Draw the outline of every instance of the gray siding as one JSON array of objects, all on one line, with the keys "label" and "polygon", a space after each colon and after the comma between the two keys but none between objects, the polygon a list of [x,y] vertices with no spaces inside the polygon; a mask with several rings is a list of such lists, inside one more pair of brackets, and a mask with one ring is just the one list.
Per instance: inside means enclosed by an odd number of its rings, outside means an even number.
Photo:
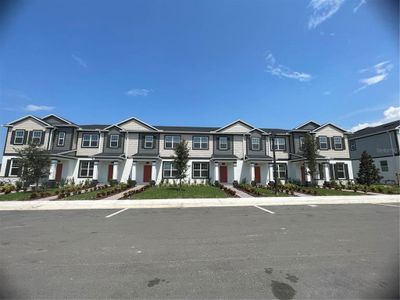
[{"label": "gray siding", "polygon": [[[53,132],[53,137],[51,149],[55,150],[66,151],[73,149],[72,146],[73,144],[74,130],[73,128],[69,128],[65,127],[67,128],[57,129]],[[60,132],[65,132],[65,139],[64,146],[57,146],[58,142],[58,136]]]},{"label": "gray siding", "polygon": [[[218,155],[233,155],[233,142],[234,136],[232,135],[216,135],[218,136],[214,136],[213,143],[213,154]],[[228,149],[226,150],[220,150],[218,149],[219,137],[227,137],[228,139]]]},{"label": "gray siding", "polygon": [[[118,130],[114,128],[109,131],[110,132],[105,133],[105,138],[104,142],[103,151],[105,153],[116,153],[121,154],[124,152],[125,134],[126,133],[122,133]],[[119,137],[118,148],[111,148],[110,145],[110,136],[115,134],[119,135]]]},{"label": "gray siding", "polygon": [[[142,133],[138,135],[140,136],[139,137],[138,152],[139,154],[154,155],[158,155],[159,153],[159,134],[150,133],[146,134]],[[144,148],[144,139],[146,135],[152,135],[153,137],[153,148],[149,149]]]},{"label": "gray siding", "polygon": [[[258,156],[262,155],[266,155],[266,137],[257,132],[252,132],[251,135],[246,137],[246,151],[247,155],[258,155]],[[251,147],[251,138],[254,138],[252,137],[260,138],[260,150],[252,150]]]},{"label": "gray siding", "polygon": [[397,135],[395,131],[392,131],[388,133],[383,133],[365,137],[358,138],[350,140],[350,146],[354,141],[356,145],[356,151],[350,151],[350,155],[351,159],[360,159],[361,155],[363,151],[367,151],[373,158],[389,156],[395,155],[399,155],[399,142],[397,139]]}]

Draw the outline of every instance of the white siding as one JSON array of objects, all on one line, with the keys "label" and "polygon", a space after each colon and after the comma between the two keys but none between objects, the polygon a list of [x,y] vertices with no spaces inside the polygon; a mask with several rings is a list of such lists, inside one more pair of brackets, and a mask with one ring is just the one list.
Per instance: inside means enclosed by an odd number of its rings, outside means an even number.
[{"label": "white siding", "polygon": [[244,157],[244,153],[245,143],[243,136],[237,135],[236,134],[233,138],[234,155],[238,157],[239,159]]},{"label": "white siding", "polygon": [[137,153],[138,153],[138,148],[139,134],[137,133],[128,133],[128,140],[126,144],[127,146],[127,152],[126,154],[128,157]]},{"label": "white siding", "polygon": [[[90,156],[99,153],[103,152],[104,134],[100,132],[99,147],[95,148],[82,148],[82,138],[83,132],[79,132],[78,134],[77,149],[77,156]],[[99,133],[97,132],[91,132],[92,133]],[[85,133],[89,133],[89,132],[85,132]]]},{"label": "white siding", "polygon": [[[316,137],[321,136],[326,136],[329,138],[336,136],[344,137],[345,139],[345,149],[343,150],[332,150],[334,149],[324,150],[319,150],[319,154],[329,158],[348,158],[350,157],[349,152],[349,145],[347,137],[347,135],[344,135],[343,132],[329,125],[316,132]],[[331,144],[331,148],[333,147],[332,142]]]},{"label": "white siding", "polygon": [[253,129],[241,123],[236,123],[228,127],[221,131],[218,132],[220,133],[246,133]]},{"label": "white siding", "polygon": [[120,127],[126,130],[132,131],[136,131],[140,132],[145,131],[152,131],[151,129],[146,126],[145,126],[139,122],[138,122],[135,120],[131,120],[127,122],[120,125]]},{"label": "white siding", "polygon": [[174,152],[175,153],[173,149],[164,149],[164,137],[167,135],[180,135],[181,139],[181,140],[185,140],[188,142],[188,146],[190,150],[189,155],[189,156],[194,158],[197,157],[210,157],[212,156],[213,148],[213,137],[210,135],[195,134],[195,136],[208,136],[209,140],[209,145],[208,149],[204,150],[193,150],[192,146],[193,136],[192,134],[161,134],[160,137],[160,156],[163,157],[169,157],[174,156]]}]

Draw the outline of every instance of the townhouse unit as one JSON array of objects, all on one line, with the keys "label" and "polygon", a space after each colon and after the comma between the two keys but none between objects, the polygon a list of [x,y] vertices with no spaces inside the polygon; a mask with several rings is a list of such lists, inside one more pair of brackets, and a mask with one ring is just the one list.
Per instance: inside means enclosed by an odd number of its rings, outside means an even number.
[{"label": "townhouse unit", "polygon": [[377,168],[380,168],[381,181],[384,183],[395,183],[399,184],[400,176],[400,153],[399,149],[400,131],[400,120],[373,127],[368,127],[355,132],[349,137],[350,145],[350,156],[352,160],[354,174],[357,174],[359,170],[359,162],[363,151],[367,151],[372,157]]},{"label": "townhouse unit", "polygon": [[175,179],[176,171],[173,163],[174,147],[182,140],[187,140],[190,151],[189,169],[186,180],[191,183],[210,182],[218,181],[224,183],[243,182],[265,184],[274,180],[272,138],[274,142],[277,166],[277,178],[282,181],[290,180],[304,183],[311,181],[303,151],[305,133],[314,134],[318,143],[318,171],[315,177],[319,184],[332,180],[353,180],[353,175],[348,143],[348,132],[333,124],[321,124],[311,121],[290,130],[269,128],[257,128],[243,121],[239,120],[222,127],[153,126],[133,117],[115,124],[97,125],[79,125],[56,115],[51,115],[41,118],[29,115],[6,124],[7,132],[0,175],[3,180],[17,180],[19,172],[17,150],[31,143],[48,150],[51,156],[50,174],[48,180],[52,182],[64,179],[78,182],[88,180],[103,183],[113,180],[126,182],[129,178],[139,183],[169,181]]}]

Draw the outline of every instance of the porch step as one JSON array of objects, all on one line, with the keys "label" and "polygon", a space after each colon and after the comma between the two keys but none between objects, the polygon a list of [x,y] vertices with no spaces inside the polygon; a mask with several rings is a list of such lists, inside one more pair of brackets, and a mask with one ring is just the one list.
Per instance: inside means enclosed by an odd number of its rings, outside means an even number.
[{"label": "porch step", "polygon": [[224,186],[236,192],[236,195],[240,198],[252,198],[253,196],[242,191],[236,188],[232,185],[227,185],[225,184]]},{"label": "porch step", "polygon": [[103,200],[117,200],[122,198],[124,194],[131,191],[138,190],[144,187],[146,185],[137,185],[134,187],[117,194],[115,194],[106,198],[102,199]]}]

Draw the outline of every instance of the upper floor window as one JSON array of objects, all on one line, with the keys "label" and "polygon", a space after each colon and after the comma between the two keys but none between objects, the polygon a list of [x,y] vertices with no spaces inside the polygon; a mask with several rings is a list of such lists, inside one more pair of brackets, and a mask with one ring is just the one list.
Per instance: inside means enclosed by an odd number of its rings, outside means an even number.
[{"label": "upper floor window", "polygon": [[41,144],[42,135],[42,131],[34,130],[32,133],[32,138],[31,143],[35,145],[37,145]]},{"label": "upper floor window", "polygon": [[328,138],[325,136],[321,136],[317,139],[319,139],[319,149],[323,150],[327,150],[328,148]]},{"label": "upper floor window", "polygon": [[338,136],[334,136],[336,137],[333,137],[333,146],[335,150],[342,150],[343,148],[343,141],[342,137]]},{"label": "upper floor window", "polygon": [[144,147],[145,149],[149,149],[153,148],[154,142],[154,137],[150,135],[149,136],[145,136],[144,141]]},{"label": "upper floor window", "polygon": [[118,148],[119,146],[119,135],[117,134],[111,134],[110,137],[110,143],[109,141],[110,145],[110,148]]},{"label": "upper floor window", "polygon": [[25,130],[21,129],[17,129],[15,132],[14,140],[14,144],[19,145],[24,143]]},{"label": "upper floor window", "polygon": [[218,145],[218,149],[221,150],[227,150],[228,148],[228,138],[226,137],[219,137]]},{"label": "upper floor window", "polygon": [[[275,150],[279,150],[283,151],[286,150],[286,139],[283,137],[275,137],[274,140],[275,146]],[[271,144],[271,149],[272,147],[272,142]]]},{"label": "upper floor window", "polygon": [[251,140],[251,150],[255,150],[256,151],[260,150],[260,138],[256,137],[252,137]]},{"label": "upper floor window", "polygon": [[208,137],[206,136],[194,136],[193,139],[193,143],[192,148],[195,149],[208,149]]},{"label": "upper floor window", "polygon": [[205,162],[194,162],[193,165],[193,178],[208,178],[209,170],[209,163]]},{"label": "upper floor window", "polygon": [[387,172],[389,171],[388,164],[387,160],[382,160],[384,161],[380,161],[380,165],[382,173],[383,172]]},{"label": "upper floor window", "polygon": [[82,147],[91,147],[95,148],[98,147],[99,143],[99,134],[83,134],[82,143]]},{"label": "upper floor window", "polygon": [[79,177],[86,177],[88,178],[93,176],[94,161],[81,161],[80,164],[79,173]]},{"label": "upper floor window", "polygon": [[356,151],[357,149],[356,145],[356,141],[355,140],[351,140],[350,143],[350,151]]},{"label": "upper floor window", "polygon": [[64,132],[59,132],[58,135],[57,146],[64,146],[65,144],[65,139],[66,133]]},{"label": "upper floor window", "polygon": [[299,139],[299,150],[303,151],[304,150],[305,142],[305,138],[304,136],[300,136]]},{"label": "upper floor window", "polygon": [[177,175],[177,170],[174,163],[172,162],[164,162],[163,167],[163,177],[166,178],[175,178]]},{"label": "upper floor window", "polygon": [[178,143],[179,145],[181,138],[181,137],[177,135],[166,135],[164,138],[164,148],[167,149],[175,149]]}]

